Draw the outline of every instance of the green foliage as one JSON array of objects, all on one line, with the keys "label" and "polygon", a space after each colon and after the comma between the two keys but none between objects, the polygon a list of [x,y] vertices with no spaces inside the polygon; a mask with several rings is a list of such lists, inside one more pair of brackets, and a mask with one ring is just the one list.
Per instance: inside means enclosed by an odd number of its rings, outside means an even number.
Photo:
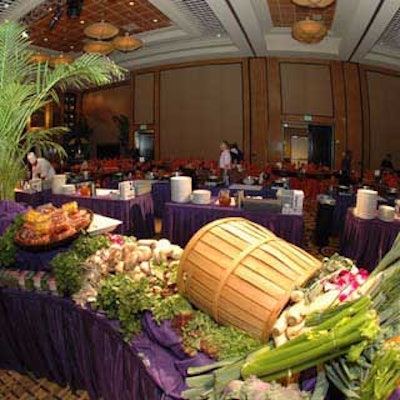
[{"label": "green foliage", "polygon": [[84,271],[82,266],[83,258],[75,251],[60,252],[51,260],[50,265],[53,271],[56,280],[57,290],[60,294],[71,295],[78,292],[82,288],[84,277]]},{"label": "green foliage", "polygon": [[151,308],[151,300],[149,295],[150,289],[149,283],[147,279],[141,279],[138,281],[133,280],[128,274],[119,274],[110,277],[102,282],[98,292],[97,303],[100,308],[105,311],[107,316],[110,318],[119,320],[121,324],[121,328],[128,340],[141,330],[140,319],[142,310],[147,310]]},{"label": "green foliage", "polygon": [[57,287],[57,291],[61,294],[71,295],[78,292],[82,287],[84,280],[84,270],[83,265],[84,261],[98,250],[99,250],[110,245],[109,239],[105,236],[101,235],[92,237],[86,235],[82,235],[74,242],[71,250],[57,254],[51,261],[50,263],[56,279]]},{"label": "green foliage", "polygon": [[102,249],[110,246],[112,244],[106,235],[100,235],[92,237],[87,235],[80,235],[73,245],[73,250],[84,260],[89,257],[93,254]]},{"label": "green foliage", "polygon": [[174,294],[165,298],[159,297],[159,301],[154,301],[151,309],[154,320],[159,323],[163,320],[171,320],[177,315],[181,313],[192,311],[192,307],[188,301],[185,298],[178,294]]},{"label": "green foliage", "polygon": [[15,264],[15,260],[17,249],[16,245],[14,243],[14,239],[16,234],[22,226],[23,222],[22,216],[19,215],[15,217],[14,221],[7,229],[1,237],[0,235],[0,268],[9,268]]},{"label": "green foliage", "polygon": [[94,54],[85,54],[77,59],[74,63],[66,65],[61,64],[51,69],[47,62],[36,64],[31,62],[32,51],[29,40],[22,35],[26,28],[13,21],[7,21],[0,24],[0,199],[12,199],[15,183],[24,177],[24,158],[31,148],[43,149],[52,147],[62,155],[65,154],[63,148],[54,141],[55,135],[66,131],[66,128],[58,127],[32,132],[25,132],[26,125],[31,115],[53,101],[58,103],[58,91],[65,91],[68,86],[81,89],[90,85],[103,85],[122,78],[123,71],[106,57]]}]

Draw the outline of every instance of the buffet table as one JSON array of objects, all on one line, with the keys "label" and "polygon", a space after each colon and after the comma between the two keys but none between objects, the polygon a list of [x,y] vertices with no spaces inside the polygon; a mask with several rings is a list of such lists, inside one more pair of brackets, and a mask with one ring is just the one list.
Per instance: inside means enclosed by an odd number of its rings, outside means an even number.
[{"label": "buffet table", "polygon": [[32,192],[21,190],[15,190],[14,195],[15,193],[15,201],[17,202],[24,203],[29,206],[36,208],[38,206],[46,203],[50,201],[51,191],[50,189],[49,189],[38,192]]},{"label": "buffet table", "polygon": [[392,222],[385,222],[375,218],[371,220],[363,219],[354,216],[352,208],[347,211],[344,231],[342,236],[340,253],[345,256],[355,260],[358,267],[371,270],[377,265],[379,261],[390,249],[398,233],[400,233],[400,218]]},{"label": "buffet table", "polygon": [[208,223],[221,218],[232,217],[241,217],[246,218],[263,226],[275,233],[278,236],[298,246],[302,246],[304,238],[304,223],[303,216],[295,215],[269,214],[269,213],[249,211],[233,207],[222,207],[214,204],[208,205],[197,205],[189,203],[185,204],[169,202],[165,204],[165,211],[163,221],[163,236],[167,238],[172,242],[184,247],[190,239],[200,228]]},{"label": "buffet table", "polygon": [[49,295],[10,289],[0,288],[0,368],[13,369],[24,373],[33,372],[37,375],[56,382],[60,385],[70,385],[72,389],[86,389],[92,399],[102,398],[106,400],[170,400],[180,398],[180,392],[185,388],[183,376],[188,367],[210,363],[210,359],[203,355],[192,358],[177,357],[168,349],[156,342],[162,338],[170,340],[170,348],[174,348],[173,341],[177,339],[168,336],[164,327],[153,330],[151,326],[146,329],[146,314],[144,318],[145,330],[129,344],[124,341],[117,321],[108,320],[101,314],[75,305],[71,300]]},{"label": "buffet table", "polygon": [[127,200],[114,199],[104,196],[98,196],[86,197],[74,195],[60,195],[52,194],[49,200],[56,206],[60,206],[65,203],[72,201],[77,201],[80,207],[86,208],[91,210],[95,213],[123,221],[123,224],[118,227],[115,232],[117,233],[134,235],[138,238],[149,238],[153,237],[155,233],[154,226],[154,216],[152,195],[149,193]]}]

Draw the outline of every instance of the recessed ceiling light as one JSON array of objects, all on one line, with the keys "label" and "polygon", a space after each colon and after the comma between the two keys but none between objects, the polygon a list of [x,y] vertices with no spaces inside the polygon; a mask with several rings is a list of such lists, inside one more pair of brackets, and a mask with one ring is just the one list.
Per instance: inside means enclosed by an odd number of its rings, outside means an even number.
[{"label": "recessed ceiling light", "polygon": [[85,24],[85,20],[80,20],[80,24]]},{"label": "recessed ceiling light", "polygon": [[48,42],[49,39],[46,37],[45,36],[43,40],[45,41],[43,42]]},{"label": "recessed ceiling light", "polygon": [[129,1],[129,5],[132,6],[135,4],[134,1]]},{"label": "recessed ceiling light", "polygon": [[221,38],[222,36],[222,34],[221,33],[217,33],[216,36],[217,38]]},{"label": "recessed ceiling light", "polygon": [[3,7],[6,9],[11,5],[8,3],[4,3]]},{"label": "recessed ceiling light", "polygon": [[23,31],[22,33],[22,37],[27,38],[29,38],[29,35],[27,31]]},{"label": "recessed ceiling light", "polygon": [[157,23],[159,20],[156,18],[155,17],[152,21],[153,23]]},{"label": "recessed ceiling light", "polygon": [[51,7],[49,7],[48,10],[50,12],[54,9]]},{"label": "recessed ceiling light", "polygon": [[73,50],[75,46],[74,45],[70,45],[70,49]]}]

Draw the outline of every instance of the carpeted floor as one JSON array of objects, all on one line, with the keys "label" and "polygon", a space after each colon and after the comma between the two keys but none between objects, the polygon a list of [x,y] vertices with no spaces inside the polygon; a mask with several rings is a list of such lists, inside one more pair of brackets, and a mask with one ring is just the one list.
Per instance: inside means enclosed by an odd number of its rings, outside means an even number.
[{"label": "carpeted floor", "polygon": [[[0,400],[85,400],[89,399],[88,394],[82,390],[74,394],[66,387],[61,387],[56,384],[45,379],[37,379],[30,375],[23,375],[13,371],[4,370],[0,370]],[[316,220],[316,215],[317,205],[316,201],[308,200],[304,205],[305,234],[306,250],[310,253],[319,258],[332,255],[338,248],[339,238],[332,238],[328,247],[320,249],[313,243]],[[157,237],[159,237],[161,229],[161,221],[156,220],[156,229]]]}]

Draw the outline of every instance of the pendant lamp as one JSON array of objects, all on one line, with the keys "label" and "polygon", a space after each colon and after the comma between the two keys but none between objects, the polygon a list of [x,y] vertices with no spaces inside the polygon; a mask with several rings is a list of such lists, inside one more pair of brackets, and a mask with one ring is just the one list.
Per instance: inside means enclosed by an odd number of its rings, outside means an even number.
[{"label": "pendant lamp", "polygon": [[124,36],[117,36],[117,37],[113,39],[113,44],[114,48],[118,50],[123,52],[127,52],[135,50],[139,48],[143,45],[143,42],[139,39],[136,38],[132,36],[127,32]]},{"label": "pendant lamp", "polygon": [[65,55],[61,53],[61,54],[56,57],[52,58],[51,58],[49,62],[52,67],[55,67],[62,64],[69,64],[73,62],[74,62],[74,58],[70,56],[66,55]]},{"label": "pendant lamp", "polygon": [[100,40],[96,40],[94,41],[90,41],[84,44],[83,49],[86,53],[97,53],[101,54],[106,55],[112,52],[114,49],[112,42],[108,42]]},{"label": "pendant lamp", "polygon": [[313,8],[324,8],[329,6],[335,2],[335,0],[292,0],[293,3],[299,6]]},{"label": "pendant lamp", "polygon": [[298,22],[293,25],[292,30],[292,34],[293,38],[300,42],[310,44],[319,43],[327,34],[327,29],[324,24],[318,21],[313,20],[309,19],[305,19]]},{"label": "pendant lamp", "polygon": [[85,35],[93,39],[101,40],[105,40],[110,39],[114,37],[118,34],[119,29],[115,26],[110,23],[103,21],[102,21],[90,25],[84,29],[84,31]]}]

